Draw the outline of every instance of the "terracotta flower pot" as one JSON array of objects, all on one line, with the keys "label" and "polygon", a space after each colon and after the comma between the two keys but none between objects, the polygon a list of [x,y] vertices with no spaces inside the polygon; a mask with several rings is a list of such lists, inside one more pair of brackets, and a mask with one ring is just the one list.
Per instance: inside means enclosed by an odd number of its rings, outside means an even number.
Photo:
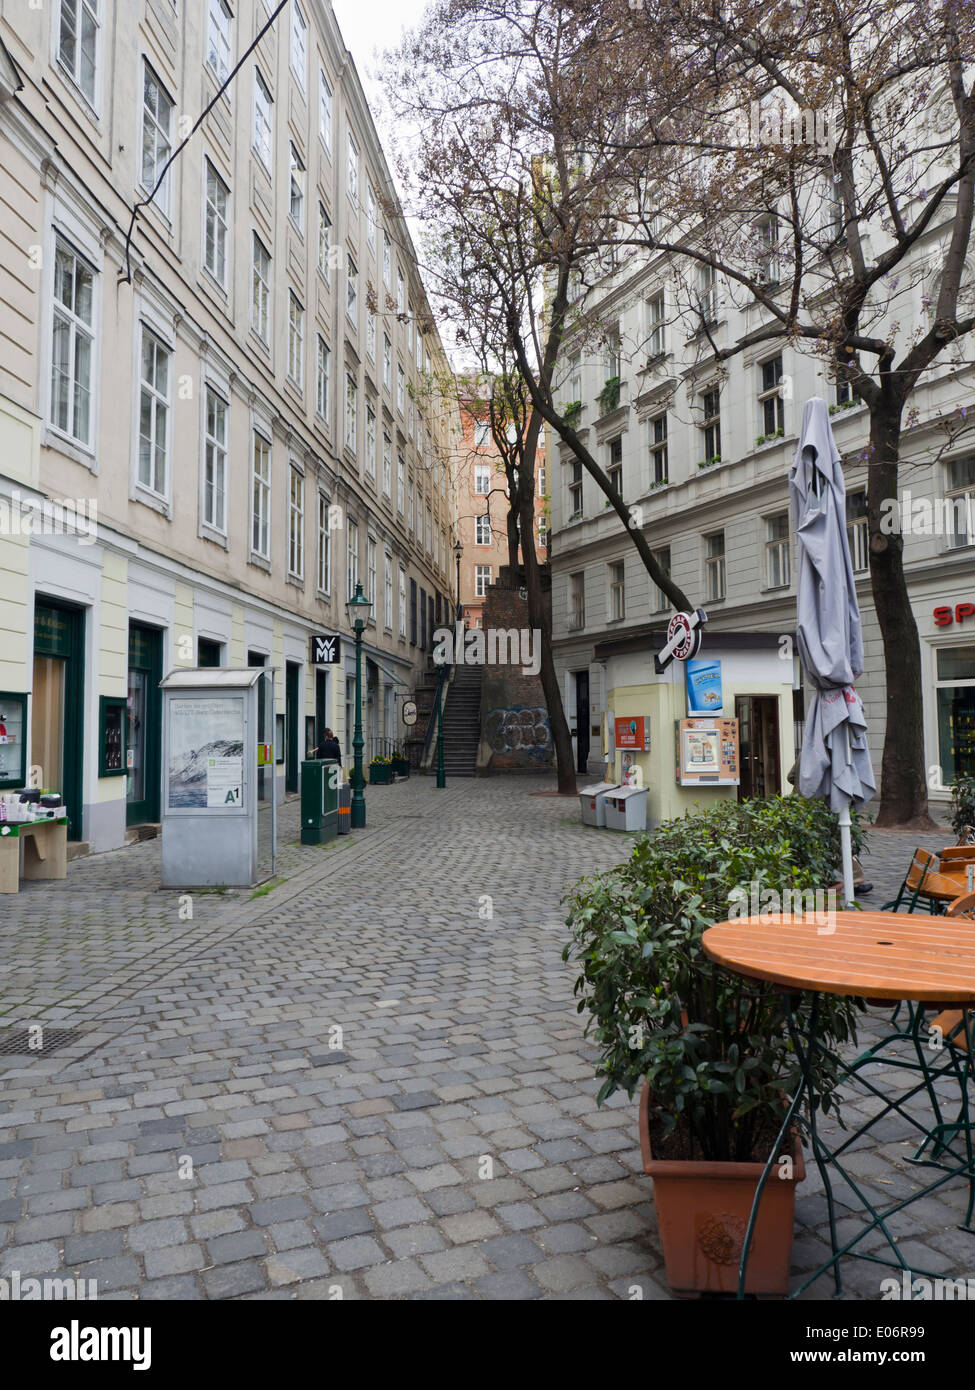
[{"label": "terracotta flower pot", "polygon": [[[650,1089],[646,1083],[641,1096],[639,1115],[641,1146],[645,1172],[653,1178],[653,1193],[668,1282],[675,1291],[736,1293],[740,1256],[756,1186],[765,1165],[749,1162],[680,1161],[653,1159],[650,1143]],[[782,1178],[773,1169],[763,1193],[748,1260],[745,1291],[752,1294],[787,1294],[794,1223],[795,1187],[806,1176],[799,1135],[793,1135],[791,1178]]]}]

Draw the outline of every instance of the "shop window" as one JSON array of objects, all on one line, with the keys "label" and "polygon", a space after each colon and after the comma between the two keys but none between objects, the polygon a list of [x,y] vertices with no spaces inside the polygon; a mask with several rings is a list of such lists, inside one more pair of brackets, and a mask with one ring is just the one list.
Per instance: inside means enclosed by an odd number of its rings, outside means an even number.
[{"label": "shop window", "polygon": [[969,646],[939,648],[936,653],[936,691],[941,777],[944,785],[950,785],[957,777],[975,775],[975,644]]}]

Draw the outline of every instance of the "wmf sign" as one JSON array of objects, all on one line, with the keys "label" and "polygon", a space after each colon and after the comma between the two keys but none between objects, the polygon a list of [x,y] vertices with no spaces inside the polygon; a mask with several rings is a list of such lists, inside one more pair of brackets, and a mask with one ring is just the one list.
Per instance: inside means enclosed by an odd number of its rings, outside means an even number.
[{"label": "wmf sign", "polygon": [[313,665],[322,665],[339,664],[341,660],[341,640],[338,635],[322,634],[313,634],[311,641],[311,661]]}]

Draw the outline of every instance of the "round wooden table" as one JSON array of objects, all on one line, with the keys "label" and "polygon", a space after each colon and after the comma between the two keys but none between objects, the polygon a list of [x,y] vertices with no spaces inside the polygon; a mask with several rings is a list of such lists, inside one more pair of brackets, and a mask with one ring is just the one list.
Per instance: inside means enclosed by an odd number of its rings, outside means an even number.
[{"label": "round wooden table", "polygon": [[798,990],[875,999],[968,1005],[975,1003],[975,923],[962,918],[934,917],[906,913],[838,911],[821,919],[818,914],[767,914],[720,923],[705,931],[701,942],[708,957],[741,975]]},{"label": "round wooden table", "polygon": [[[968,1099],[969,1060],[972,1040],[969,1009],[975,1002],[975,921],[905,913],[840,911],[833,913],[762,914],[720,923],[703,932],[702,943],[707,957],[739,975],[779,986],[787,996],[786,1012],[802,1078],[757,1188],[739,1264],[739,1297],[743,1296],[749,1248],[761,1195],[783,1141],[802,1101],[808,1100],[807,1121],[812,1152],[825,1186],[833,1255],[794,1292],[795,1297],[830,1268],[840,1292],[839,1260],[872,1230],[881,1229],[897,1262],[870,1255],[861,1256],[902,1270],[908,1267],[884,1221],[957,1175],[969,1181],[969,1208],[964,1229],[970,1229],[975,1198],[975,1155]],[[937,1108],[936,1157],[922,1158],[924,1143],[913,1160],[942,1169],[942,1176],[878,1215],[838,1157],[877,1121],[876,1114],[850,1133],[838,1148],[830,1148],[818,1133],[814,1079],[808,1058],[824,1045],[817,1039],[818,997],[823,994],[912,1003],[910,1031],[891,1033],[891,1039],[910,1040],[916,1056],[908,1065],[923,1076],[911,1096],[924,1091],[937,1106],[934,1081],[949,1074],[958,1079],[960,1095],[959,1119],[946,1126]],[[945,1048],[949,1064],[938,1066],[920,1033],[926,1005],[961,1007],[969,1049]],[[872,1217],[862,1232],[839,1247],[829,1169],[835,1169]],[[791,1000],[792,995],[813,995],[809,1022],[804,1034]],[[951,1143],[960,1137],[965,1143],[964,1155],[951,1153]],[[843,1067],[848,1078],[863,1082],[854,1065]],[[886,1106],[904,1116],[899,1099]],[[912,1119],[929,1142],[933,1135]],[[872,1048],[865,1059],[874,1061],[878,1048]],[[864,1081],[876,1097],[884,1093]]]}]

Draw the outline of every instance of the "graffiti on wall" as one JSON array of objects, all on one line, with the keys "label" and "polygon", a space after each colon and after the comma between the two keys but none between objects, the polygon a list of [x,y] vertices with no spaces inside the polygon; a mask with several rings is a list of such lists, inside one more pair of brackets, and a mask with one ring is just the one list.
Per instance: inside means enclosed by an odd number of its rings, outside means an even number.
[{"label": "graffiti on wall", "polygon": [[547,710],[543,707],[515,707],[491,710],[485,722],[485,736],[493,752],[508,755],[517,753],[540,760],[547,759],[551,753],[553,741]]}]

